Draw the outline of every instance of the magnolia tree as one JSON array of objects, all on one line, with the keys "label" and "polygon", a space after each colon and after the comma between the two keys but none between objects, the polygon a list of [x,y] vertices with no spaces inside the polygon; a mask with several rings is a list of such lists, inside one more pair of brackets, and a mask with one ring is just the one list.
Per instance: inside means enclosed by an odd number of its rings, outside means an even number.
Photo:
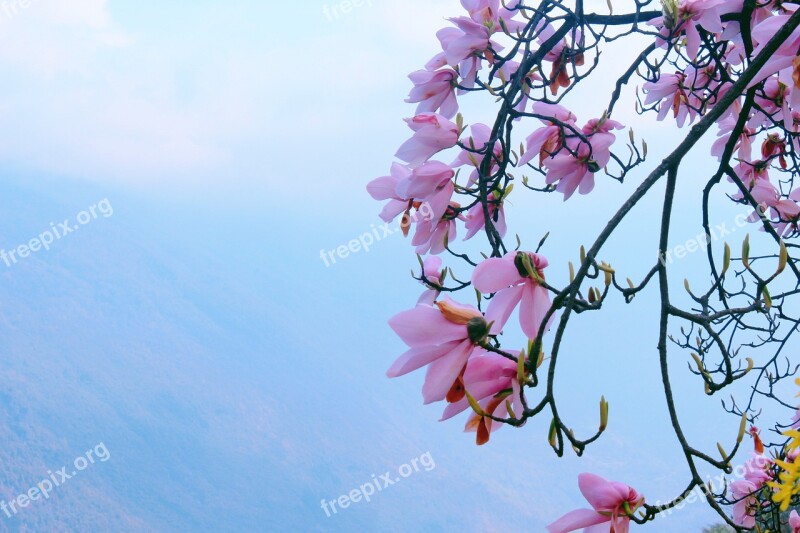
[{"label": "magnolia tree", "polygon": [[[390,378],[427,367],[422,393],[425,403],[445,402],[443,420],[466,413],[466,427],[483,446],[501,426],[522,427],[530,418],[543,417],[550,423],[549,443],[559,457],[569,449],[580,455],[605,433],[609,404],[601,399],[599,431],[589,435],[576,434],[560,412],[554,382],[571,319],[577,314],[602,311],[607,300],[617,295],[629,303],[647,289],[659,299],[657,356],[670,421],[686,462],[686,488],[666,503],[650,502],[634,488],[586,472],[577,482],[589,505],[555,520],[548,531],[628,532],[631,522],[646,524],[698,492],[734,531],[800,531],[800,518],[792,509],[800,498],[796,404],[781,384],[798,371],[784,350],[800,324],[790,300],[800,293],[800,188],[793,188],[800,166],[800,2],[756,0],[631,0],[629,12],[619,13],[620,1],[596,12],[579,1],[461,0],[462,9],[436,34],[442,50],[410,77],[413,87],[407,102],[417,104],[415,116],[406,119],[411,136],[399,149],[389,175],[374,179],[366,188],[376,200],[387,201],[380,216],[386,223],[402,216],[402,227],[420,259],[418,278],[426,287],[416,306],[389,319],[390,326],[409,348],[388,370]],[[715,166],[702,188],[702,225],[706,236],[711,235],[710,208],[721,202],[735,202],[753,212],[748,219],[766,252],[751,255],[749,237],[733,255],[728,244],[704,240],[708,284],[701,288],[677,285],[691,299],[680,307],[666,256],[675,195],[687,154],[704,136],[717,136],[708,158]],[[508,240],[505,212],[510,191],[571,196],[591,194],[597,182],[636,180],[636,188],[608,221],[599,221],[600,235],[571,263],[556,266],[569,272],[569,282],[559,286],[549,283],[545,241],[521,231],[513,243]],[[711,451],[693,445],[682,429],[668,372],[677,352],[685,352],[693,376],[711,397],[725,392],[722,406],[740,432]],[[634,281],[601,259],[604,245],[647,194],[663,195],[658,242],[659,258]],[[569,93],[600,70],[603,48],[616,40],[645,45],[630,64],[609,64],[617,73],[614,87],[594,116],[580,118],[568,108]],[[670,127],[687,128],[682,141],[660,162],[647,161],[647,146],[613,115],[622,104],[653,115]],[[497,106],[491,124],[472,123],[458,111],[462,100],[483,95]],[[768,421],[768,432],[754,427],[766,402],[785,410],[785,417]],[[726,483],[708,484],[700,475],[709,469],[742,475]],[[529,339],[524,350],[512,350],[502,342],[515,330]],[[470,253],[456,242],[465,233],[465,239],[482,238],[482,254]],[[624,98],[628,84],[637,86],[636,98]],[[538,246],[522,246],[531,237]]]}]

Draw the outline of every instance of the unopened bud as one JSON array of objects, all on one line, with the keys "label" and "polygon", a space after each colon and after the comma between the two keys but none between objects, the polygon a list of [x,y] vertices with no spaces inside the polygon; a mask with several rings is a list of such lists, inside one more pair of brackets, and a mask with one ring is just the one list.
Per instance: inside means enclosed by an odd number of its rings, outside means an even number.
[{"label": "unopened bud", "polygon": [[476,317],[469,320],[467,324],[467,330],[469,338],[474,344],[479,344],[483,342],[489,334],[490,326],[484,317]]}]

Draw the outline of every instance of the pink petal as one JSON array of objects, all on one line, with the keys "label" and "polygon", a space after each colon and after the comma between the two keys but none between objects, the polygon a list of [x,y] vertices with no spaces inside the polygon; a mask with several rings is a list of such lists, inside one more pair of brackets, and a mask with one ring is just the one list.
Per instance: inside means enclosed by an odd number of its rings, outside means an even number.
[{"label": "pink petal", "polygon": [[518,285],[501,290],[491,299],[485,315],[487,322],[494,322],[492,329],[493,332],[500,332],[505,326],[510,316],[519,303],[522,297],[524,285]]},{"label": "pink petal", "polygon": [[440,310],[436,307],[425,305],[419,305],[412,309],[400,313],[389,319],[389,325],[409,347],[421,347],[433,345],[437,345],[456,340],[463,340],[467,335],[466,326],[455,324],[445,319]]},{"label": "pink petal", "polygon": [[425,405],[434,402],[444,400],[447,394],[466,363],[470,355],[474,351],[474,346],[470,340],[466,340],[455,346],[448,354],[441,357],[429,365],[422,391]]},{"label": "pink petal", "polygon": [[605,523],[610,521],[609,517],[603,516],[592,510],[586,509],[579,509],[568,513],[555,522],[546,527],[549,533],[567,533],[599,524]]},{"label": "pink petal", "polygon": [[454,349],[461,341],[454,341],[440,345],[412,348],[405,352],[395,361],[387,372],[387,376],[391,378],[398,377],[420,368],[431,363]]},{"label": "pink petal", "polygon": [[490,294],[520,282],[522,278],[514,263],[515,254],[511,253],[502,258],[491,258],[487,259],[477,266],[472,275],[472,282],[474,287],[483,294]]}]

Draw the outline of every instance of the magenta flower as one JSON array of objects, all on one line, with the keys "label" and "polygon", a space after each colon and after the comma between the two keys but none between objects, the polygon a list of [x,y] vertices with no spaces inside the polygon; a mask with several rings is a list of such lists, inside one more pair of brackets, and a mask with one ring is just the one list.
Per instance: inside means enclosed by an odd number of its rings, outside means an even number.
[{"label": "magenta flower", "polygon": [[733,519],[736,524],[748,528],[752,528],[755,524],[755,520],[754,515],[758,508],[758,502],[755,496],[751,495],[759,489],[756,484],[747,480],[738,480],[731,483],[730,487],[733,497],[738,500],[733,509]]},{"label": "magenta flower", "polygon": [[389,319],[389,325],[410,348],[396,360],[387,372],[389,378],[401,376],[424,366],[428,366],[427,372],[422,392],[425,404],[447,399],[451,404],[464,398],[462,376],[470,356],[476,351],[483,352],[479,345],[489,333],[489,325],[481,313],[473,306],[461,305],[448,298],[433,305],[421,304],[412,309],[400,313]]},{"label": "magenta flower", "polygon": [[[595,186],[594,174],[602,169],[607,164],[610,157],[610,144],[606,144],[609,139],[602,139],[590,146],[584,142],[571,139],[567,144],[572,144],[571,148],[574,154],[567,151],[562,151],[549,159],[545,160],[545,165],[548,170],[545,180],[548,185],[557,184],[556,190],[564,194],[564,201],[568,200],[576,190],[583,194],[589,194]],[[599,157],[595,159],[593,150],[596,150]]]},{"label": "magenta flower", "polygon": [[[488,208],[490,216],[495,228],[501,237],[505,237],[507,231],[507,227],[505,217],[503,200],[497,200],[499,195],[493,192],[488,195]],[[484,214],[482,203],[476,203],[467,213],[465,217],[465,226],[467,230],[467,234],[463,240],[468,240],[474,236],[485,227],[486,220]]]},{"label": "magenta flower", "polygon": [[[478,123],[470,126],[470,136],[460,140],[460,144],[468,149],[462,148],[455,160],[450,165],[455,168],[467,165],[474,167],[472,172],[468,181],[468,185],[471,186],[477,183],[479,178],[478,168],[481,164],[486,154],[476,154],[475,151],[481,151],[486,150],[487,146],[491,139],[492,128],[484,124]],[[498,167],[498,161],[502,161],[504,156],[501,143],[499,141],[494,144],[493,153],[489,173],[495,173]]]},{"label": "magenta flower", "polygon": [[754,484],[758,487],[771,480],[770,468],[773,466],[774,462],[772,459],[759,453],[753,453],[752,457],[747,461],[745,463],[744,467],[745,471],[744,475],[744,479]]},{"label": "magenta flower", "polygon": [[398,149],[396,156],[413,167],[421,165],[438,152],[455,146],[458,140],[458,127],[444,116],[434,113],[423,113],[405,121],[414,132],[413,136]]},{"label": "magenta flower", "polygon": [[519,2],[508,2],[510,9],[504,7],[500,8],[500,0],[461,0],[461,4],[468,12],[471,19],[478,24],[485,25],[491,33],[502,31],[500,20],[502,20],[506,27],[512,34],[519,30],[522,30],[525,26],[525,22],[513,20],[513,16],[518,12],[513,9]]},{"label": "magenta flower", "polygon": [[456,220],[462,220],[465,218],[459,213],[460,205],[454,202],[451,202],[441,217],[436,217],[430,216],[417,221],[416,230],[411,244],[416,247],[416,253],[422,255],[430,253],[435,255],[444,252],[448,243],[455,241],[457,237],[457,231]]},{"label": "magenta flower", "polygon": [[691,88],[685,85],[686,75],[681,72],[672,74],[662,74],[657,82],[648,82],[643,85],[643,89],[646,94],[645,105],[659,104],[658,120],[663,120],[671,109],[679,127],[683,127],[688,117],[690,124],[697,116],[697,110],[701,104],[700,100],[691,92]]},{"label": "magenta flower", "polygon": [[[686,38],[686,50],[690,59],[696,59],[701,42],[698,26],[712,33],[720,33],[724,30],[721,19],[722,14],[734,12],[737,1],[723,0],[681,0],[674,3],[678,9],[673,11],[665,9],[665,16],[654,19],[649,23],[660,28],[660,34],[662,38],[657,41],[659,45],[663,44],[668,37],[684,34]],[[735,12],[741,11],[742,2],[738,2],[739,8]]]},{"label": "magenta flower", "polygon": [[582,529],[586,532],[597,533],[607,532],[620,533],[629,533],[630,517],[644,502],[644,498],[634,489],[620,482],[611,482],[599,476],[588,473],[579,475],[579,487],[583,495],[594,509],[580,509],[572,511],[547,527],[548,533],[566,533]]},{"label": "magenta flower", "polygon": [[[551,94],[556,95],[559,89],[569,87],[571,83],[571,79],[567,69],[569,65],[573,63],[578,66],[584,65],[584,55],[576,51],[583,48],[584,44],[583,36],[581,30],[577,29],[574,33],[571,33],[560,42],[553,46],[551,50],[544,55],[544,60],[552,63],[552,70],[549,77]],[[548,40],[555,34],[555,29],[549,24],[542,27],[537,38],[540,44],[544,44]]]},{"label": "magenta flower", "polygon": [[539,118],[546,126],[533,132],[526,140],[526,151],[516,166],[520,167],[527,164],[535,157],[539,156],[540,167],[546,158],[556,154],[562,147],[564,143],[565,133],[569,133],[560,123],[575,126],[577,117],[568,110],[560,105],[535,102],[532,109],[533,113],[545,117],[553,117],[553,122],[544,118]]},{"label": "magenta flower", "polygon": [[455,173],[451,167],[438,161],[428,161],[415,169],[397,184],[396,192],[401,198],[414,199],[428,204],[431,218],[437,220],[443,216],[449,205],[454,191],[454,185],[452,181]]},{"label": "magenta flower", "polygon": [[[516,307],[520,306],[519,319],[522,330],[529,339],[536,339],[547,312],[551,305],[550,292],[541,284],[545,281],[543,271],[548,265],[547,260],[541,255],[523,252],[512,252],[501,258],[489,258],[477,266],[472,275],[472,281],[474,288],[483,294],[494,294],[486,311],[487,320],[494,321],[501,330]],[[545,325],[545,329],[549,329],[553,316]]]},{"label": "magenta flower", "polygon": [[752,129],[756,129],[760,126],[772,127],[773,122],[783,122],[785,128],[791,131],[795,131],[794,126],[793,114],[789,106],[793,91],[790,87],[782,83],[777,78],[774,77],[767,79],[763,86],[763,94],[759,90],[755,100],[759,108],[753,113],[753,117],[748,122],[748,127]]},{"label": "magenta flower", "polygon": [[490,50],[499,51],[503,48],[490,40],[491,31],[488,27],[467,17],[459,17],[448,19],[458,28],[444,28],[437,33],[443,52],[434,57],[425,67],[429,70],[434,70],[446,65],[457,69],[461,77],[460,85],[466,88],[472,88],[475,83],[478,71],[482,68],[482,60],[485,56],[492,63],[494,58]]},{"label": "magenta flower", "polygon": [[410,74],[409,78],[414,84],[406,103],[418,103],[417,114],[425,112],[434,112],[439,111],[441,115],[449,119],[454,117],[458,111],[458,104],[455,93],[458,75],[453,69],[443,69],[433,72],[426,70],[420,70]]},{"label": "magenta flower", "polygon": [[[515,415],[522,412],[521,388],[517,376],[517,363],[497,354],[488,353],[478,356],[473,356],[469,361],[463,376],[464,389],[479,403],[484,412],[499,418],[506,418],[512,416],[509,406]],[[491,433],[500,428],[504,424],[495,424],[491,418],[480,416],[471,411],[464,431],[476,433],[476,443],[481,446],[489,441]],[[468,409],[469,403],[466,397],[447,406],[441,420],[446,420]],[[520,357],[519,351],[509,351],[513,356]]]},{"label": "magenta flower", "polygon": [[[786,86],[794,88],[800,88],[798,74],[800,70],[800,61],[797,57],[797,51],[800,46],[800,30],[795,30],[791,35],[770,58],[763,68],[751,83],[751,86],[778,72],[780,81]],[[752,29],[752,38],[759,43],[753,53],[759,53],[771,38],[786,24],[790,15],[776,15],[765,20]],[[795,108],[800,103],[800,95],[797,91],[793,91],[790,104]]]},{"label": "magenta flower", "polygon": [[434,305],[435,301],[439,296],[445,272],[442,268],[442,261],[440,257],[436,256],[428,256],[423,263],[423,273],[424,279],[420,281],[425,285],[426,289],[418,300],[417,304],[423,304]]},{"label": "magenta flower", "polygon": [[[718,138],[713,145],[711,150],[711,154],[721,160],[725,147],[729,141],[732,132],[735,128],[737,121],[736,116],[729,116],[718,122],[719,129]],[[752,158],[752,142],[751,138],[756,136],[756,131],[746,126],[735,145],[735,149],[738,150],[738,158],[750,161]]]},{"label": "magenta flower", "polygon": [[789,517],[789,525],[791,528],[791,533],[800,533],[800,517],[796,510],[792,510]]},{"label": "magenta flower", "polygon": [[386,222],[391,222],[398,215],[406,210],[408,206],[408,198],[399,196],[397,192],[398,184],[407,179],[411,176],[412,171],[405,166],[398,163],[394,163],[391,168],[390,175],[377,178],[371,181],[367,186],[367,190],[373,199],[380,201],[389,200],[380,213],[380,218]]}]

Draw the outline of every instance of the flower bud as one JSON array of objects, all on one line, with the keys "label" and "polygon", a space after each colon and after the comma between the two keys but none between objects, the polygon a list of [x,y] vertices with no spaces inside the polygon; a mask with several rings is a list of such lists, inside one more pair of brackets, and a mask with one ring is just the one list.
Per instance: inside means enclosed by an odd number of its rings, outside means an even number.
[{"label": "flower bud", "polygon": [[467,324],[467,330],[469,338],[474,344],[479,344],[483,342],[489,334],[490,326],[483,316],[479,317],[475,317],[469,320]]}]

